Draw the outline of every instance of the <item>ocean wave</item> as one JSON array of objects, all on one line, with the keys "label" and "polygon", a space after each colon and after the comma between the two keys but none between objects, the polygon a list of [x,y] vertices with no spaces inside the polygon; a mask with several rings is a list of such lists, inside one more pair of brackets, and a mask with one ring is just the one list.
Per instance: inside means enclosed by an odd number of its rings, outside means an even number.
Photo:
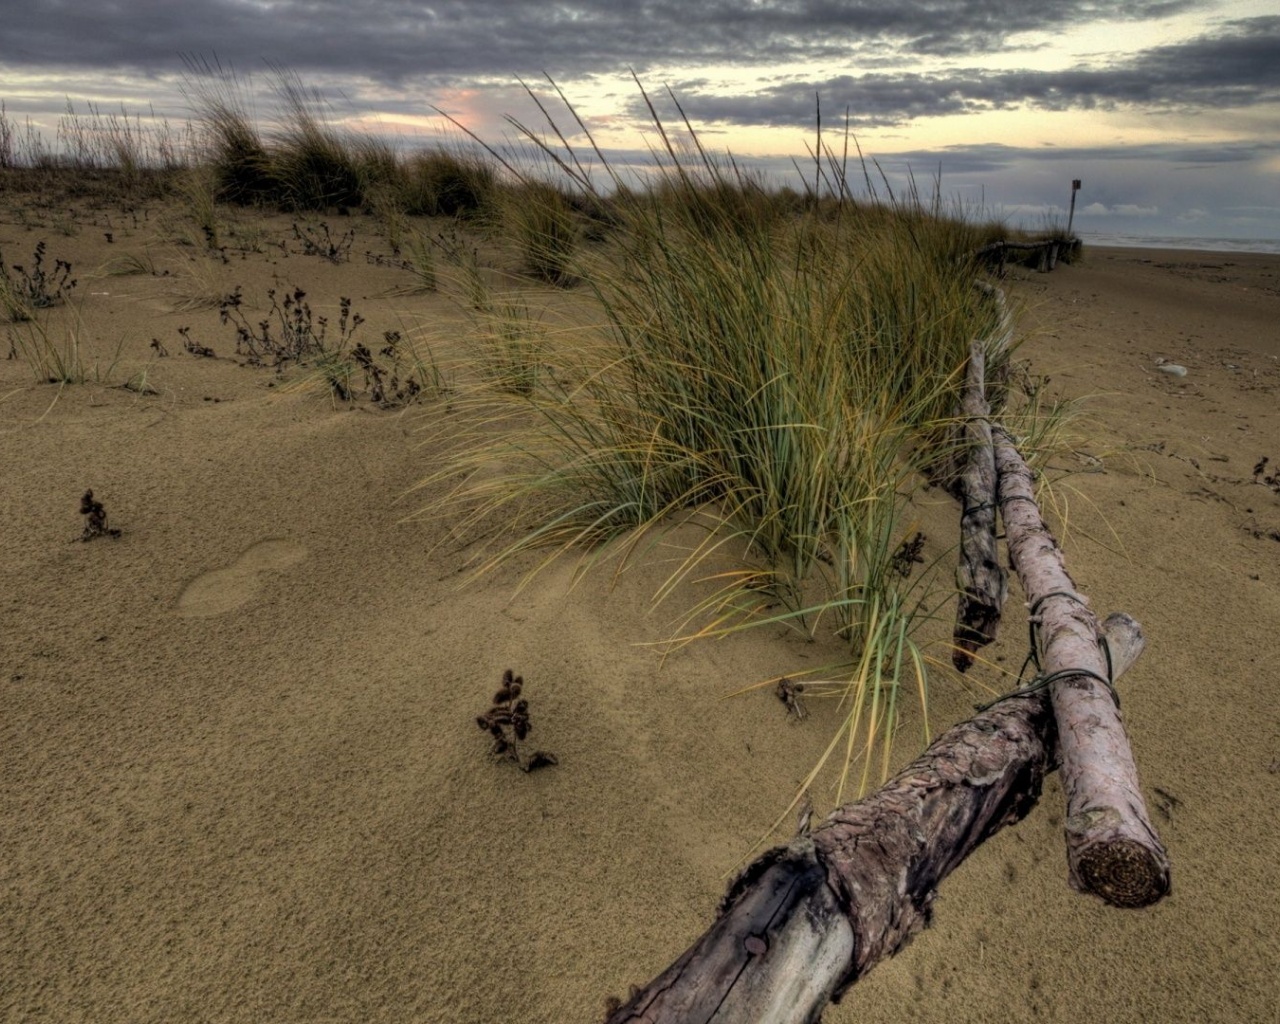
[{"label": "ocean wave", "polygon": [[1148,236],[1103,232],[1081,232],[1080,237],[1088,245],[1134,248],[1156,248],[1270,254],[1280,254],[1280,239],[1260,239],[1205,237]]}]

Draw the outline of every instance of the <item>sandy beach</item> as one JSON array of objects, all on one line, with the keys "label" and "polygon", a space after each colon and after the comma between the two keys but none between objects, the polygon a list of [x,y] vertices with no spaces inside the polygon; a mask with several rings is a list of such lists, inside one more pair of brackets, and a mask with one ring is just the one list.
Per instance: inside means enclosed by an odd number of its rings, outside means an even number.
[{"label": "sandy beach", "polygon": [[[24,359],[0,360],[0,1014],[4,1022],[351,1024],[587,1024],[603,1018],[606,999],[656,975],[708,925],[731,874],[771,828],[829,739],[837,710],[818,701],[796,722],[768,688],[730,698],[744,686],[832,656],[836,646],[768,630],[658,652],[693,591],[653,608],[652,595],[680,553],[680,532],[622,574],[575,575],[565,559],[518,591],[533,555],[468,583],[467,548],[450,538],[450,522],[412,517],[432,494],[412,487],[439,466],[431,438],[451,413],[445,396],[390,410],[275,385],[271,370],[243,366],[215,306],[181,309],[191,297],[242,289],[256,315],[270,287],[299,288],[333,321],[349,296],[370,344],[391,329],[429,343],[444,364],[467,322],[448,292],[405,295],[406,272],[365,260],[381,244],[368,217],[332,223],[357,230],[351,260],[335,265],[297,252],[287,217],[243,218],[224,264],[168,242],[174,210],[73,210],[67,229],[18,193],[0,197],[0,248],[7,264],[28,260],[37,241],[73,266],[86,358],[103,380],[59,387],[36,381]],[[983,847],[942,886],[933,927],[826,1013],[824,1022],[1267,1022],[1280,1006],[1275,900],[1280,887],[1280,680],[1274,658],[1280,610],[1280,488],[1254,478],[1280,470],[1280,256],[1091,248],[1082,263],[1009,277],[1029,372],[1082,403],[1074,450],[1054,459],[1055,521],[1072,575],[1100,613],[1123,609],[1144,624],[1148,650],[1120,686],[1144,792],[1173,861],[1173,895],[1143,912],[1114,910],[1067,888],[1057,780],[1030,816]],[[492,756],[476,724],[506,667],[524,675],[537,745],[557,755],[558,766],[526,775]],[[1001,680],[980,666],[970,681],[939,671],[931,694],[934,731],[966,716]],[[90,487],[121,536],[81,543],[80,497]],[[1027,646],[1019,594],[1012,594],[997,657],[1016,667]],[[924,526],[935,558],[955,509],[940,499]],[[895,743],[899,761],[919,752],[922,723],[909,718]],[[184,352],[182,328],[214,357]],[[134,255],[156,272],[116,273]],[[818,815],[831,810],[832,792],[813,793]]]}]

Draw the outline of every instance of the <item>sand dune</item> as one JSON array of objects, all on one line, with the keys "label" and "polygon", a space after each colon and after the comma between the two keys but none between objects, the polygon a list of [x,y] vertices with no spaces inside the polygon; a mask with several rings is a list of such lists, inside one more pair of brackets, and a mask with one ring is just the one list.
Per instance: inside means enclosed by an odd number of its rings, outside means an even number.
[{"label": "sand dune", "polygon": [[[190,255],[164,246],[154,222],[105,235],[100,213],[81,211],[78,234],[49,241],[81,274],[76,300],[99,359],[122,347],[114,384],[147,365],[151,395],[93,383],[58,388],[34,382],[22,359],[0,362],[0,1019],[18,1022],[587,1022],[602,1018],[605,998],[656,974],[708,924],[728,875],[769,828],[828,739],[836,710],[819,702],[797,723],[768,690],[723,700],[743,685],[833,655],[834,647],[764,632],[657,654],[677,607],[650,608],[681,534],[617,579],[592,574],[573,586],[573,563],[558,563],[515,597],[527,560],[460,587],[467,552],[446,537],[447,523],[405,519],[427,496],[405,492],[436,466],[421,432],[449,415],[441,399],[390,412],[266,386],[271,372],[240,366],[215,309],[177,312]],[[1174,895],[1142,913],[1112,910],[1067,890],[1057,783],[1029,819],[990,842],[944,885],[934,927],[855,989],[823,1020],[1263,1022],[1280,1006],[1274,904],[1280,881],[1280,717],[1274,654],[1280,611],[1280,494],[1251,476],[1261,456],[1280,463],[1280,257],[1094,249],[1083,264],[1011,280],[1031,369],[1071,396],[1091,395],[1080,451],[1063,457],[1067,563],[1100,612],[1123,609],[1144,622],[1149,649],[1123,683],[1124,711],[1147,795],[1174,862]],[[392,328],[445,340],[463,321],[444,295],[391,295],[403,272],[354,261],[337,267],[269,246],[205,269],[223,289],[241,283],[257,304],[272,281],[304,287],[319,309],[350,295],[373,336]],[[558,755],[559,766],[525,776],[491,757],[474,724],[507,666],[525,675],[537,744]],[[122,537],[80,544],[79,496],[91,486]],[[941,675],[935,683],[934,724],[964,717],[979,690]],[[155,251],[170,276],[89,276],[124,252]],[[10,262],[45,234],[23,227],[10,202],[0,213],[0,247]],[[1018,662],[1026,640],[1013,610],[999,656]],[[182,325],[218,358],[181,351]],[[920,723],[906,722],[898,754],[911,755]],[[1160,358],[1187,367],[1185,378],[1158,371]],[[153,336],[172,354],[152,357]]]}]

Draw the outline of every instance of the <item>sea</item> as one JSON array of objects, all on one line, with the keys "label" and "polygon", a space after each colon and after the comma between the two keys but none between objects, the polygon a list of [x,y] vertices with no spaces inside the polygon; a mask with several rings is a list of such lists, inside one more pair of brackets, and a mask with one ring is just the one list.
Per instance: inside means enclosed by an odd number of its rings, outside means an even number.
[{"label": "sea", "polygon": [[1081,232],[1080,236],[1086,245],[1109,246],[1131,248],[1152,248],[1198,250],[1221,252],[1280,254],[1280,239],[1259,239],[1204,237],[1143,236],[1127,234],[1101,232]]}]

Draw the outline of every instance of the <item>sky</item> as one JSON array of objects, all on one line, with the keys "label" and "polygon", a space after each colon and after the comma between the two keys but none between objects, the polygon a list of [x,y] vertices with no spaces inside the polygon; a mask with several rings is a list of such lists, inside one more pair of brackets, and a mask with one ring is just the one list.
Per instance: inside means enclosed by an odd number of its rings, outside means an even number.
[{"label": "sky", "polygon": [[270,119],[272,69],[285,68],[322,93],[343,125],[394,136],[401,145],[430,145],[449,135],[437,107],[497,146],[514,135],[508,116],[537,129],[541,116],[520,84],[525,81],[554,111],[553,79],[613,161],[642,160],[655,137],[640,81],[664,119],[674,115],[669,89],[705,144],[782,184],[808,161],[820,108],[826,142],[842,147],[845,119],[858,145],[896,188],[911,175],[952,202],[1030,227],[1066,217],[1072,179],[1082,180],[1073,225],[1079,231],[1157,236],[1280,239],[1280,2],[1273,0],[428,0],[0,0],[0,95],[10,121],[30,120],[53,136],[67,103],[162,116],[177,124],[191,117],[192,62],[234,70],[260,118]]}]

